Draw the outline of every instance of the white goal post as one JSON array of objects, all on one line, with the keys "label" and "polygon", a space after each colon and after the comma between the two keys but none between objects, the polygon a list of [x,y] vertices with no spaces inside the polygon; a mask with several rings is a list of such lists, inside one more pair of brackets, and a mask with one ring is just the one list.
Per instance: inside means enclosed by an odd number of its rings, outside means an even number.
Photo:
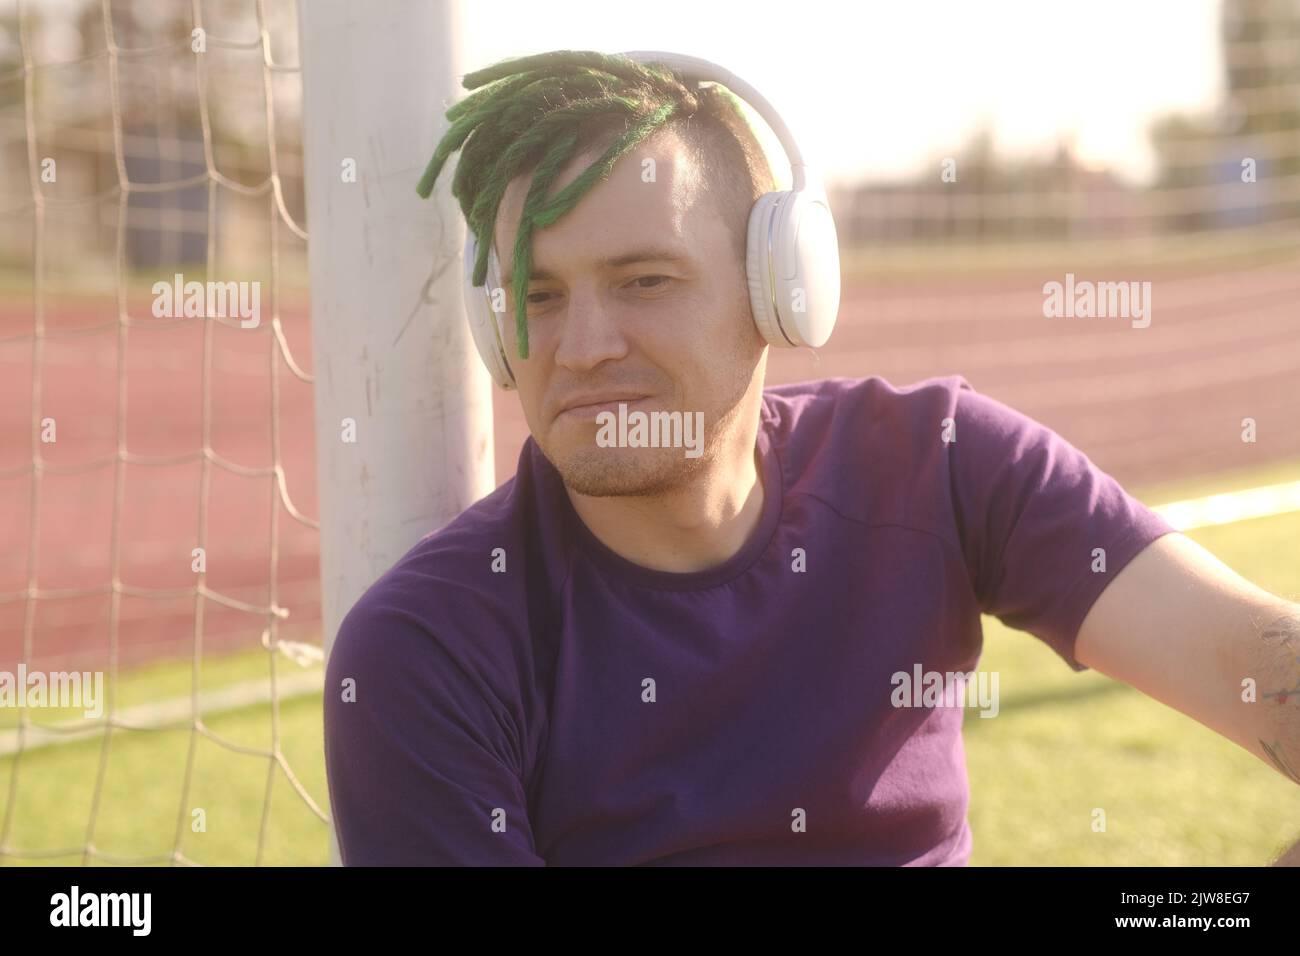
[{"label": "white goal post", "polygon": [[[327,656],[342,618],[367,587],[424,535],[441,526],[494,487],[491,387],[488,375],[478,358],[463,314],[460,259],[465,229],[445,178],[428,202],[417,197],[415,186],[446,124],[442,113],[460,94],[459,0],[311,0],[298,4],[303,93],[303,137],[315,398],[315,428],[321,534],[322,636]],[[348,441],[347,420],[355,423],[355,440]]]}]

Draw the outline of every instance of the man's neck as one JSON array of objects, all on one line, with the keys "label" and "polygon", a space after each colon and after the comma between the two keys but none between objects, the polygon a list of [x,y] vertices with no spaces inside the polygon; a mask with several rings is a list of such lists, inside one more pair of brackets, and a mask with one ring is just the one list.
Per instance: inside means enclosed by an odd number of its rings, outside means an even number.
[{"label": "man's neck", "polygon": [[687,488],[658,497],[589,497],[565,489],[576,512],[595,537],[617,554],[634,563],[653,570],[680,573],[698,572],[717,566],[735,555],[754,532],[763,514],[765,492],[756,441],[759,416],[751,414],[728,443],[728,448],[715,458],[707,472]]}]

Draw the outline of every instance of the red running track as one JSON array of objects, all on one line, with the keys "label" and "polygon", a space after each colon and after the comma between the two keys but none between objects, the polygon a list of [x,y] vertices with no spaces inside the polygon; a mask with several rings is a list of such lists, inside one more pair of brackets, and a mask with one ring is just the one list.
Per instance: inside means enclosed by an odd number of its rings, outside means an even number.
[{"label": "red running track", "polygon": [[[770,352],[768,384],[834,376],[880,375],[897,384],[958,372],[974,386],[1056,429],[1127,486],[1240,468],[1300,456],[1300,273],[1280,265],[1212,275],[1106,275],[1153,281],[1152,322],[1143,330],[1122,319],[1044,319],[1041,275],[860,281],[846,285],[838,329],[826,349]],[[318,535],[279,508],[270,476],[244,477],[213,466],[208,514],[207,585],[255,606],[270,602],[272,514],[278,522],[277,601],[292,612],[280,628],[281,638],[319,641]],[[46,309],[48,330],[105,326],[97,332],[44,339],[41,414],[57,420],[57,442],[40,446],[48,463],[67,467],[113,456],[117,413],[117,332],[112,300],[92,306]],[[202,324],[190,322],[128,332],[126,442],[133,454],[163,456],[197,452],[202,443]],[[126,489],[120,519],[120,579],[129,585],[163,589],[193,586],[189,553],[199,540],[201,462],[194,460],[162,466],[128,464],[120,470]],[[105,588],[111,579],[115,468],[111,462],[92,470],[41,476],[35,578],[40,589]],[[214,326],[211,444],[218,456],[251,468],[273,464],[269,322],[255,331]],[[26,588],[30,537],[32,341],[0,341],[0,594]],[[37,602],[31,663],[64,661],[80,670],[106,667],[109,644],[109,594]],[[123,595],[118,643],[122,665],[193,652],[196,604],[193,596],[162,599]],[[292,501],[306,516],[317,517],[311,389],[280,364],[279,455]],[[260,641],[261,617],[204,601],[203,651],[256,647]],[[497,478],[510,477],[527,430],[514,394],[494,394]],[[24,601],[0,603],[0,668],[11,668],[22,654]],[[289,345],[299,365],[311,372],[307,310],[297,307],[281,315]],[[0,309],[0,338],[31,332],[31,309]],[[1239,423],[1247,416],[1257,421],[1258,442],[1242,444]],[[148,316],[144,303],[130,314]]]}]

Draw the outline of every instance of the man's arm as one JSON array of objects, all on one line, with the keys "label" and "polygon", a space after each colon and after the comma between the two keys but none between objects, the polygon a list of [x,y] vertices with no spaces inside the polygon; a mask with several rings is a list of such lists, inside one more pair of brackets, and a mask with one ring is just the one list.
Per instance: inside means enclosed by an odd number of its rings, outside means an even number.
[{"label": "man's arm", "polygon": [[324,719],[326,760],[332,815],[344,865],[546,865],[535,847],[520,768],[522,747],[505,677],[483,673],[472,658],[453,649],[410,614],[389,606],[357,606],[344,620],[331,652],[326,674]]},{"label": "man's arm", "polygon": [[1284,852],[1275,860],[1269,865],[1274,866],[1300,866],[1300,842],[1297,843]]},{"label": "man's arm", "polygon": [[1157,539],[1126,565],[1092,605],[1079,630],[1074,651],[1079,662],[1129,685],[1193,718],[1255,754],[1291,780],[1300,785],[1300,606],[1269,593],[1246,580],[1186,536],[1175,532]]}]

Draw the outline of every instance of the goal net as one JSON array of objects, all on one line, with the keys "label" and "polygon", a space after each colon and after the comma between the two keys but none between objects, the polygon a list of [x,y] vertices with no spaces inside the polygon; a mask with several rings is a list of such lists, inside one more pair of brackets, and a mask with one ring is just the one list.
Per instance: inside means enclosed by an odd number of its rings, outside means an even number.
[{"label": "goal net", "polygon": [[297,28],[293,3],[97,2],[0,4],[0,189],[3,298],[0,302],[0,528],[0,672],[10,675],[11,695],[0,709],[0,862],[241,863],[301,861],[303,833],[324,847],[327,829],[318,748],[300,728],[313,718],[293,701],[320,692],[318,524],[310,421],[312,370],[307,308]]}]

